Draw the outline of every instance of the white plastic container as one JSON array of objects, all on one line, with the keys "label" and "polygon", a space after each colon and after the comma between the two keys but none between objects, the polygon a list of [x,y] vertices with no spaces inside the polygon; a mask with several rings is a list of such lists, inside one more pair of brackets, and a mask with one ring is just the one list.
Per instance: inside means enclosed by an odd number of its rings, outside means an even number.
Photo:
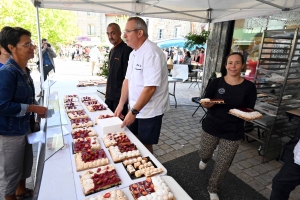
[{"label": "white plastic container", "polygon": [[125,127],[121,128],[122,123],[123,123],[121,119],[117,117],[110,117],[112,118],[107,118],[99,120],[97,124],[99,125],[101,130],[102,130],[102,134],[105,134],[119,132],[123,132],[125,131]]}]

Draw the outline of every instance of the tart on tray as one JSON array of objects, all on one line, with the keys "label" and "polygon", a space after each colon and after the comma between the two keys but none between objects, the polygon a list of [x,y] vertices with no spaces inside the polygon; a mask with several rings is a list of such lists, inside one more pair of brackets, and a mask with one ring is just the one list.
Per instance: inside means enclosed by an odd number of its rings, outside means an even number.
[{"label": "tart on tray", "polygon": [[101,111],[102,110],[106,110],[106,107],[102,104],[94,104],[92,105],[88,105],[87,108],[90,112]]},{"label": "tart on tray", "polygon": [[78,153],[76,153],[74,157],[75,159],[76,170],[77,172],[80,171],[97,167],[102,166],[109,164],[109,161],[103,149],[99,149],[95,150],[89,149],[89,150]]},{"label": "tart on tray", "polygon": [[237,109],[231,109],[229,110],[229,114],[233,115],[237,117],[247,121],[251,121],[262,118],[262,114],[257,111],[253,111],[252,109],[244,108],[241,108]]},{"label": "tart on tray", "polygon": [[89,118],[80,118],[78,119],[72,119],[71,122],[72,129],[77,128],[85,127],[89,127],[93,126],[93,123],[91,119]]},{"label": "tart on tray", "polygon": [[82,106],[73,105],[69,106],[68,105],[66,106],[65,107],[67,113],[71,112],[75,112],[82,111],[84,110]]},{"label": "tart on tray", "polygon": [[224,104],[225,103],[223,99],[214,99],[204,98],[200,100],[200,103],[209,103],[220,104]]},{"label": "tart on tray", "polygon": [[97,100],[93,97],[89,96],[84,96],[80,98],[82,102],[88,101],[92,101]]},{"label": "tart on tray", "polygon": [[65,109],[66,107],[75,106],[80,106],[80,103],[78,102],[68,102],[64,103],[64,105]]},{"label": "tart on tray", "polygon": [[97,136],[93,137],[90,137],[74,139],[73,142],[73,151],[74,153],[78,153],[84,151],[86,151],[90,149],[95,150],[100,149],[100,144],[99,140]]},{"label": "tart on tray", "polygon": [[144,181],[132,184],[128,187],[134,199],[135,200],[156,200],[160,199],[167,200],[175,200],[174,194],[171,191],[164,181],[160,176],[157,176],[153,177],[149,177]]},{"label": "tart on tray", "polygon": [[83,111],[72,111],[74,112],[69,112],[68,115],[69,118],[72,119],[87,118],[88,118],[88,115]]},{"label": "tart on tray", "polygon": [[127,200],[127,198],[123,192],[122,190],[111,190],[105,193],[106,194],[101,194],[97,196],[85,199],[86,200]]},{"label": "tart on tray", "polygon": [[92,105],[99,104],[98,100],[94,99],[95,100],[85,101],[83,102],[85,106]]},{"label": "tart on tray", "polygon": [[108,114],[106,115],[101,115],[96,118],[95,124],[99,123],[98,122],[98,120],[109,118],[114,117],[114,115],[110,115]]},{"label": "tart on tray", "polygon": [[131,178],[138,178],[142,176],[144,176],[148,177],[153,176],[159,174],[163,172],[163,169],[159,167],[158,169],[151,160],[147,157],[141,158],[143,157],[136,157],[138,158],[134,158],[128,159],[123,161],[123,164],[127,171],[131,176]]},{"label": "tart on tray", "polygon": [[111,187],[116,186],[121,184],[121,180],[116,171],[113,165],[108,165],[104,166],[89,170],[82,173],[81,176],[80,180],[83,188],[83,191],[84,195],[88,195],[103,190],[107,189]]},{"label": "tart on tray", "polygon": [[109,147],[109,151],[113,161],[116,162],[121,162],[125,160],[125,159],[138,157],[139,156],[141,155],[139,150],[137,150],[136,146],[133,144],[129,144],[131,145],[125,145],[111,146]]},{"label": "tart on tray", "polygon": [[110,146],[125,145],[130,145],[131,142],[130,141],[126,134],[123,132],[116,132],[118,133],[113,133],[103,134],[102,139],[103,142],[106,147],[109,148]]},{"label": "tart on tray", "polygon": [[64,99],[64,103],[71,102],[78,102],[78,97],[65,97]]},{"label": "tart on tray", "polygon": [[102,104],[95,104],[87,106],[87,109],[91,112],[93,112],[102,110],[106,110],[106,107]]},{"label": "tart on tray", "polygon": [[98,136],[97,132],[93,129],[95,128],[89,127],[87,128],[77,128],[72,130],[72,137],[73,139],[82,138],[96,136]]}]

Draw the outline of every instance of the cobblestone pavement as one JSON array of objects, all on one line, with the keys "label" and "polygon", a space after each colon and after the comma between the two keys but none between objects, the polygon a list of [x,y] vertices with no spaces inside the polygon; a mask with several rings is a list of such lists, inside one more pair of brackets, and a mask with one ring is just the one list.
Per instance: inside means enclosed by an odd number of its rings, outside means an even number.
[{"label": "cobblestone pavement", "polygon": [[[199,88],[194,84],[189,88],[191,83],[185,82],[185,83],[176,83],[176,96],[178,104],[177,108],[174,107],[174,98],[170,95],[171,109],[164,115],[159,144],[154,146],[154,154],[158,159],[162,163],[172,160],[197,150],[199,149],[199,145],[201,133],[201,125],[199,121],[203,115],[203,111],[199,109],[193,117],[191,116],[197,107],[197,105],[191,101],[191,97],[199,96],[200,92]],[[240,146],[231,166],[229,171],[234,174],[266,197],[269,198],[271,190],[271,185],[272,179],[277,172],[278,172],[282,165],[281,163],[275,160],[261,164],[261,156],[259,156],[257,151],[259,144],[255,142],[250,143],[243,141]],[[290,194],[290,200],[298,200],[300,195],[300,187],[298,187]],[[33,175],[27,182],[28,185],[31,189],[33,186]],[[37,146],[33,145],[34,153],[36,157]],[[170,92],[173,92],[173,83],[170,83]],[[38,85],[38,79],[36,83],[36,90],[39,90]],[[34,168],[36,163],[34,160]],[[71,67],[74,71],[74,66]]]}]

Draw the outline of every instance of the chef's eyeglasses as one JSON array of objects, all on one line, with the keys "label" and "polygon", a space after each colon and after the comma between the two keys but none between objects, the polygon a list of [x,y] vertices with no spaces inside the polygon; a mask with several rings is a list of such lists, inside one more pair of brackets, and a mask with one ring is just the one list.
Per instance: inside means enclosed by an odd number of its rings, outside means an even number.
[{"label": "chef's eyeglasses", "polygon": [[142,29],[135,29],[131,30],[124,30],[123,32],[124,34],[128,34],[134,31],[140,30]]}]

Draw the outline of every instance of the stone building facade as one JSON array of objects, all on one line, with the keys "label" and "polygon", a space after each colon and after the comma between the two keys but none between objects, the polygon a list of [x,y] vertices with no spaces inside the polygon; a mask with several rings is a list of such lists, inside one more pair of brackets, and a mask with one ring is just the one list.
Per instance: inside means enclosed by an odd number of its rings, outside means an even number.
[{"label": "stone building facade", "polygon": [[[111,14],[97,13],[88,12],[74,11],[77,15],[77,26],[80,28],[82,37],[90,37],[92,41],[108,42],[106,35],[106,28],[109,23],[116,22],[116,20],[120,20],[117,22],[121,27],[122,32],[125,28],[126,20],[128,16],[115,15]],[[203,29],[205,24],[201,23],[184,21],[178,20],[173,20],[157,18],[151,18],[143,17],[148,26],[149,39],[153,41],[184,37],[186,35],[191,32],[194,33],[199,32]]]},{"label": "stone building facade", "polygon": [[77,15],[77,25],[81,31],[81,37],[87,37],[91,39],[91,41],[100,42],[105,41],[106,25],[106,18],[105,14],[101,13],[85,12],[78,11],[74,11]]}]

